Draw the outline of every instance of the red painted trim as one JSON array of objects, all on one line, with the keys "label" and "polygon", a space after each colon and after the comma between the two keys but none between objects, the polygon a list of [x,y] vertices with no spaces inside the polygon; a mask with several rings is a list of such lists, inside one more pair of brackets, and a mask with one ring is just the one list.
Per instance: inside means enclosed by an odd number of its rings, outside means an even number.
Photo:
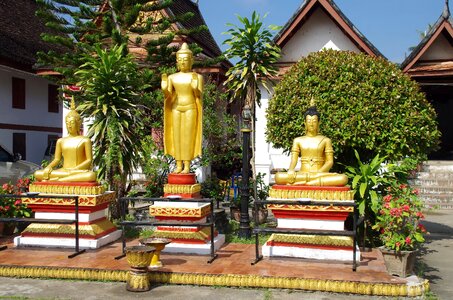
[{"label": "red painted trim", "polygon": [[307,219],[314,220],[312,219],[323,220],[328,220],[345,221],[349,214],[349,212],[336,212],[308,211],[302,211],[280,210],[276,210],[272,209],[272,212],[275,218],[280,219]]},{"label": "red painted trim", "polygon": [[191,185],[196,183],[196,176],[194,173],[184,174],[178,174],[170,173],[168,176],[168,183],[170,184],[187,185]]},{"label": "red painted trim", "polygon": [[162,231],[179,232],[199,232],[203,227],[191,228],[179,228],[162,226],[158,226],[157,229],[157,231]]},{"label": "red painted trim", "polygon": [[169,221],[169,220],[180,221],[188,221],[195,222],[205,218],[205,216],[201,217],[193,217],[175,216],[154,216],[156,220]]},{"label": "red painted trim", "polygon": [[298,244],[294,243],[280,242],[270,241],[265,244],[268,246],[280,246],[289,247],[306,248],[313,249],[332,250],[353,250],[353,247],[341,246],[318,245],[308,244]]}]

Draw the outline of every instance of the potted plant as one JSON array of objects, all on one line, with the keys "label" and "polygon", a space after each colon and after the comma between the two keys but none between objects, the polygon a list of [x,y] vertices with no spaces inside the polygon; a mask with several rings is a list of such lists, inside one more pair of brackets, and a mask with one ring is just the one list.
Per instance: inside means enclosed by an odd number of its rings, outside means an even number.
[{"label": "potted plant", "polygon": [[[265,174],[259,173],[256,176],[256,181],[255,179],[256,187],[256,199],[260,201],[264,201],[268,198],[269,194],[269,185],[265,184],[263,179]],[[262,224],[266,222],[268,215],[268,210],[266,205],[265,204],[261,204],[256,206],[257,209],[253,209],[252,213],[253,219],[257,224]]]},{"label": "potted plant", "polygon": [[423,207],[423,203],[418,195],[418,191],[413,189],[405,184],[393,184],[386,189],[387,193],[383,198],[382,206],[379,211],[376,222],[372,229],[380,230],[380,236],[383,246],[379,248],[384,258],[388,272],[393,275],[405,277],[411,274],[413,269],[417,249],[425,240],[423,235],[427,233],[426,229],[420,222],[424,217],[422,211]]},{"label": "potted plant", "polygon": [[[27,205],[23,203],[21,199],[17,198],[5,198],[1,197],[0,200],[0,218],[15,218],[30,217],[32,213],[31,209],[27,207]],[[27,178],[23,178],[18,180],[17,184],[15,185],[8,183],[3,184],[0,188],[0,194],[20,194],[23,190],[24,192],[28,191],[28,186],[31,180]],[[5,236],[13,234],[16,226],[14,222],[5,223],[0,221],[2,229],[0,232]]]}]

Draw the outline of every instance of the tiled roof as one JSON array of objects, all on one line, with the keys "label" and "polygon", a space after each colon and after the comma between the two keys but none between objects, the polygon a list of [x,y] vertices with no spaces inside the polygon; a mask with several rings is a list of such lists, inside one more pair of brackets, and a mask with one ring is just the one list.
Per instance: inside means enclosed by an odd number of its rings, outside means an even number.
[{"label": "tiled roof", "polygon": [[429,31],[418,45],[414,49],[407,58],[403,61],[400,68],[407,72],[416,63],[418,58],[429,48],[429,43],[432,43],[439,33],[439,30],[442,30],[448,27],[451,28],[453,27],[453,20],[450,13],[448,6],[448,1],[444,8],[443,12],[436,22],[430,29]]},{"label": "tiled roof", "polygon": [[[183,28],[190,29],[206,24],[201,13],[197,4],[190,0],[178,0],[173,2],[167,10],[169,14],[174,16],[181,15],[188,12],[192,12],[194,16],[188,20],[178,24],[179,28]],[[202,47],[206,55],[213,58],[219,56],[223,53],[222,52],[209,30],[204,30],[203,32],[197,33],[192,36],[193,40],[201,47]]]},{"label": "tiled roof", "polygon": [[48,31],[44,24],[35,14],[37,7],[35,0],[2,0],[0,3],[0,59],[10,61],[31,67],[36,63],[36,52],[43,50],[46,51],[50,49],[50,45],[41,40],[40,36],[41,32]]}]

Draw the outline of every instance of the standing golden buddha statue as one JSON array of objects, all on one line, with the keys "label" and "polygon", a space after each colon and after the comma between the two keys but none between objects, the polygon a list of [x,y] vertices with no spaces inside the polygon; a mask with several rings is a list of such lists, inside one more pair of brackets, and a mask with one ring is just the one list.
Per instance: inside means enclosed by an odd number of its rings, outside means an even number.
[{"label": "standing golden buddha statue", "polygon": [[[317,110],[312,100],[312,105],[304,115],[305,121],[306,135],[294,139],[291,151],[291,160],[289,168],[287,172],[278,172],[275,177],[276,184],[298,185],[321,186],[344,186],[348,183],[348,179],[346,175],[337,173],[330,173],[329,171],[333,165],[333,149],[331,140],[324,136],[318,134],[319,130],[320,113]],[[294,171],[300,155],[301,166],[299,171]]]},{"label": "standing golden buddha statue", "polygon": [[[65,117],[66,126],[69,134],[67,137],[59,138],[57,141],[54,158],[43,170],[36,171],[34,175],[37,181],[50,181],[73,182],[92,182],[96,181],[96,173],[92,171],[92,144],[90,138],[80,135],[79,133],[82,121],[80,116],[76,110],[74,100],[72,99],[69,113]],[[63,158],[63,164],[62,168],[54,169],[59,163]]]},{"label": "standing golden buddha statue", "polygon": [[170,75],[164,74],[162,76],[161,87],[165,95],[164,106],[164,148],[165,154],[169,154],[176,159],[176,168],[175,173],[189,174],[190,170],[190,161],[201,154],[202,128],[202,102],[203,80],[202,75],[192,72],[193,54],[186,43],[184,43],[176,54],[177,67],[179,72]]}]

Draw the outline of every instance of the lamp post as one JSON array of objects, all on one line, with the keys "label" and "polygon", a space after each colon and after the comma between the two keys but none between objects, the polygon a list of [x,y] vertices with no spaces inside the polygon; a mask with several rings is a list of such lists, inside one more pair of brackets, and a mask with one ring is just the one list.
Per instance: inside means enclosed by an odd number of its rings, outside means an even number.
[{"label": "lamp post", "polygon": [[242,112],[243,122],[243,127],[241,130],[243,137],[242,174],[242,180],[240,206],[240,225],[238,235],[238,237],[243,238],[251,238],[251,232],[249,214],[248,210],[249,206],[248,204],[250,195],[249,186],[250,160],[249,150],[250,146],[250,139],[251,129],[250,123],[252,119],[250,106],[245,105]]}]

